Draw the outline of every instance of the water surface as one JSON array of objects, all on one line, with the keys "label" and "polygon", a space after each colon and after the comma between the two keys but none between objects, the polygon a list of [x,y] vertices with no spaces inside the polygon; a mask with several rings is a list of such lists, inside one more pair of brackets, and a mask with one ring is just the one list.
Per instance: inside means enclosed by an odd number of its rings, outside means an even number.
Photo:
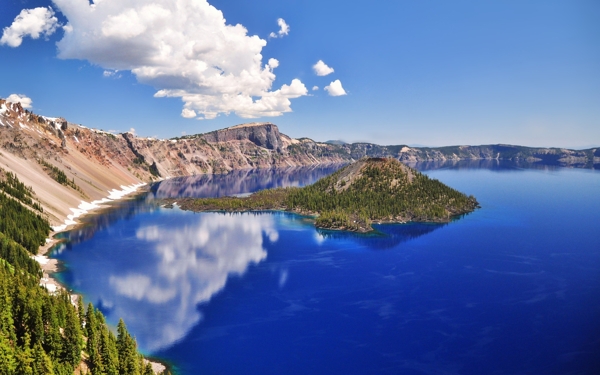
[{"label": "water surface", "polygon": [[67,265],[60,278],[102,309],[113,324],[123,317],[144,351],[172,361],[181,374],[308,374],[600,374],[600,240],[597,229],[600,216],[600,173],[594,170],[548,169],[523,169],[508,165],[452,167],[437,166],[426,173],[457,189],[476,196],[483,208],[446,225],[432,224],[380,225],[375,236],[316,230],[307,218],[285,213],[240,214],[194,213],[152,205],[153,196],[233,195],[273,186],[312,183],[321,173],[269,173],[220,177],[208,176],[170,182],[153,188],[150,194],[125,203],[111,213],[89,218],[90,226],[67,234],[72,240],[54,254]]}]

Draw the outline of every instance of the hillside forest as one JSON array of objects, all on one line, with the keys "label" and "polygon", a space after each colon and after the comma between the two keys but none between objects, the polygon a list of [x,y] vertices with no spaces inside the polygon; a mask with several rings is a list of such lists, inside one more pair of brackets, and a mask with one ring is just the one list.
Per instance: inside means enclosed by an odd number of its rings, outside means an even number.
[{"label": "hillside forest", "polygon": [[126,329],[125,323],[121,320],[116,328],[116,335],[107,323],[102,313],[91,304],[84,308],[81,297],[75,299],[63,289],[52,294],[39,284],[42,273],[39,265],[32,257],[44,243],[50,232],[50,227],[35,199],[32,189],[21,183],[15,175],[0,169],[0,375],[69,375],[73,374],[108,375],[149,375],[154,374],[150,363],[138,352],[136,342]]}]

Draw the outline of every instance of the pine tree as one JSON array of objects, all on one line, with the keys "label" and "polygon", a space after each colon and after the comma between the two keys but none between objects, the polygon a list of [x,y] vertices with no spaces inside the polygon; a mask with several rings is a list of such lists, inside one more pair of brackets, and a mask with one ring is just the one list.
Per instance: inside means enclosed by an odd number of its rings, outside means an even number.
[{"label": "pine tree", "polygon": [[77,299],[77,311],[79,320],[79,324],[80,328],[83,328],[84,327],[85,317],[85,311],[83,303],[83,299],[80,295]]},{"label": "pine tree", "polygon": [[137,348],[135,340],[130,336],[126,328],[124,321],[120,318],[117,328],[118,335],[117,338],[117,348],[119,355],[119,374],[124,375],[139,375],[139,368]]},{"label": "pine tree", "polygon": [[87,352],[89,355],[89,366],[91,370],[92,375],[99,375],[103,374],[102,362],[99,351],[99,341],[98,332],[95,309],[91,303],[89,303],[86,316],[87,345]]},{"label": "pine tree", "polygon": [[37,343],[34,347],[33,352],[33,356],[32,369],[34,375],[54,375],[54,371],[52,362],[50,358],[43,349],[41,344]]},{"label": "pine tree", "polygon": [[82,336],[81,327],[78,316],[70,304],[67,310],[64,332],[64,341],[61,356],[62,361],[70,364],[73,368],[77,366],[81,360],[82,340]]},{"label": "pine tree", "polygon": [[23,339],[23,346],[19,348],[16,352],[16,369],[15,373],[22,375],[34,375],[33,373],[32,364],[34,360],[30,345],[31,340],[30,339],[29,334],[26,333]]},{"label": "pine tree", "polygon": [[119,361],[118,354],[116,348],[116,343],[114,340],[114,335],[112,341],[110,336],[113,334],[105,327],[101,332],[101,337],[100,350],[103,363],[104,373],[107,375],[119,375]]},{"label": "pine tree", "polygon": [[0,332],[0,375],[13,375],[17,364],[15,357],[15,351],[10,341],[3,332]]}]

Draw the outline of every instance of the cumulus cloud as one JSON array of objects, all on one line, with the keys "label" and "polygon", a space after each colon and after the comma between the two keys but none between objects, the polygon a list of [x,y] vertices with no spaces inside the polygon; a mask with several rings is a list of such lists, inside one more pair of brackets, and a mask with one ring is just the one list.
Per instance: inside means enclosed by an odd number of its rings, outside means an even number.
[{"label": "cumulus cloud", "polygon": [[313,69],[316,75],[321,76],[325,76],[334,72],[334,69],[325,64],[322,60],[319,60],[314,66],[313,64]]},{"label": "cumulus cloud", "polygon": [[279,24],[280,29],[277,33],[273,32],[270,33],[269,37],[272,38],[276,38],[285,36],[289,34],[290,27],[289,26],[285,21],[284,19],[280,18],[277,20],[278,26]]},{"label": "cumulus cloud", "polygon": [[[205,0],[152,0],[98,1],[93,4],[83,0],[52,0],[68,20],[63,39],[58,42],[59,58],[87,60],[107,70],[130,70],[140,82],[157,88],[156,97],[179,97],[184,103],[182,115],[190,116],[193,110],[199,118],[211,119],[221,114],[234,113],[241,117],[250,118],[265,116],[278,116],[291,111],[291,99],[308,94],[306,88],[299,79],[274,90],[272,86],[275,79],[274,69],[280,64],[276,59],[270,59],[265,65],[261,53],[267,42],[257,36],[250,36],[243,25],[228,25],[221,11],[212,6]],[[290,27],[281,18],[278,22],[280,28],[278,36],[288,35]]]},{"label": "cumulus cloud", "polygon": [[324,87],[324,90],[326,90],[330,96],[340,96],[345,95],[347,94],[343,87],[342,86],[341,82],[339,79],[332,82],[328,86]]},{"label": "cumulus cloud", "polygon": [[37,39],[41,36],[49,36],[55,32],[59,25],[58,20],[54,15],[54,10],[50,7],[40,7],[32,9],[23,9],[10,26],[3,29],[3,33],[0,39],[0,45],[7,45],[11,47],[16,47],[20,46],[24,37],[29,36],[34,39]]},{"label": "cumulus cloud", "polygon": [[17,103],[21,103],[22,108],[31,108],[32,106],[32,99],[24,95],[20,94],[10,94],[6,99],[7,102]]},{"label": "cumulus cloud", "polygon": [[315,91],[319,90],[319,87],[315,85],[315,86],[312,87],[312,90]]},{"label": "cumulus cloud", "polygon": [[184,108],[182,111],[181,116],[185,118],[195,118],[197,115],[195,111],[187,108]]}]

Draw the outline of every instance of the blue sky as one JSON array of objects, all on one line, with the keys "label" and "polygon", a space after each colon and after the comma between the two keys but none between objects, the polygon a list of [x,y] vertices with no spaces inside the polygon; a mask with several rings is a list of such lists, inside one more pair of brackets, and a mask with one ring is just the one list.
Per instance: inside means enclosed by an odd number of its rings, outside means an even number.
[{"label": "blue sky", "polygon": [[[132,0],[101,0],[92,12],[87,0],[1,0],[0,28],[4,28],[0,48],[0,98],[19,93],[31,99],[31,110],[44,115],[65,117],[69,121],[105,130],[126,131],[133,127],[138,135],[165,138],[204,132],[251,121],[271,121],[292,138],[305,136],[322,141],[333,139],[391,144],[447,145],[505,143],[525,145],[582,148],[600,145],[600,2],[595,0],[544,1],[457,1],[225,0]],[[320,60],[334,72],[318,76],[313,66]],[[23,10],[44,7],[15,23]],[[179,10],[175,4],[184,4],[188,8]]]}]

